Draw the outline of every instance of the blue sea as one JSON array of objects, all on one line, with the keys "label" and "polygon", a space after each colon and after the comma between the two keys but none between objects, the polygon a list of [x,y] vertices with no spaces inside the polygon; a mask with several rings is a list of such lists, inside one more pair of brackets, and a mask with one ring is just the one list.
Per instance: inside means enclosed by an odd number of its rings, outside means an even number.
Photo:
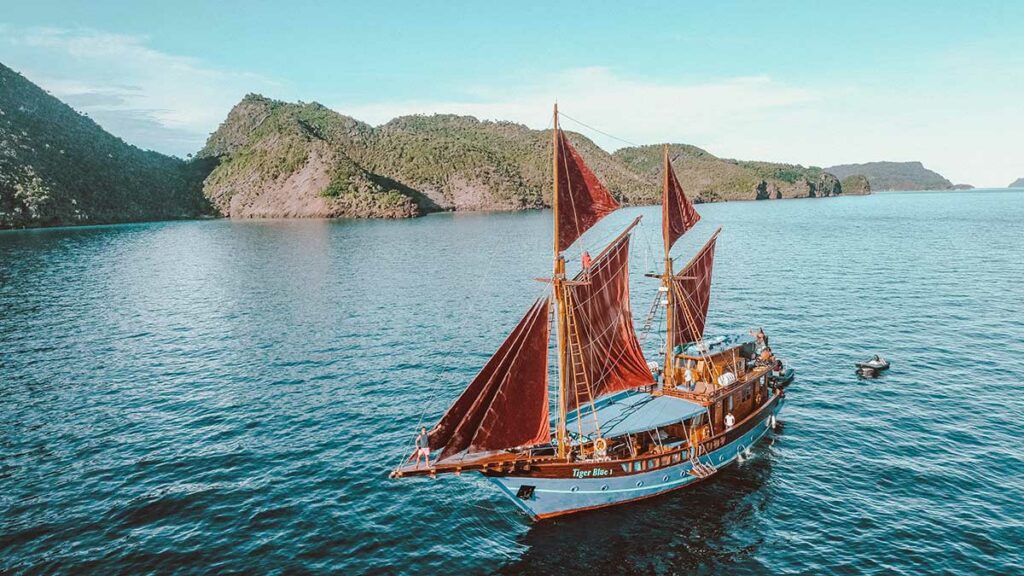
[{"label": "blue sea", "polygon": [[[434,423],[546,285],[535,281],[551,271],[550,212],[436,215],[409,221],[200,221],[0,232],[0,574],[67,574],[499,573],[506,574],[1020,574],[1024,565],[1024,191],[974,191],[698,205],[703,220],[673,250],[684,262],[718,226],[724,227],[718,243],[708,334],[765,329],[775,351],[798,369],[779,428],[745,458],[698,487],[638,503],[534,524],[476,475],[393,481],[386,474],[409,451],[417,425]],[[658,208],[626,208],[602,221],[580,244],[594,253],[636,215],[645,216],[632,247],[632,307],[639,325],[656,294],[656,283],[642,274],[660,269]],[[878,379],[859,379],[852,364],[877,352],[891,359],[893,368]],[[660,335],[652,334],[646,344],[653,354]]]}]

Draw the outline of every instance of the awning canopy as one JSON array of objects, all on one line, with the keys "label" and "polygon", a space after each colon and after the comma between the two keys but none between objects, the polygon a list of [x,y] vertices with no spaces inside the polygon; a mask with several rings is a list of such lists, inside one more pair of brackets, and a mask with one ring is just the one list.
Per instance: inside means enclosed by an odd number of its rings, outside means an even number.
[{"label": "awning canopy", "polygon": [[[683,421],[706,411],[705,406],[673,396],[653,396],[649,393],[628,391],[600,399],[594,404],[602,436],[608,438],[645,431]],[[584,406],[579,410],[569,414],[567,420],[567,429],[570,434],[578,434],[581,426],[584,438],[593,438],[595,431],[595,421],[589,406]],[[577,425],[577,418],[581,419]]]}]

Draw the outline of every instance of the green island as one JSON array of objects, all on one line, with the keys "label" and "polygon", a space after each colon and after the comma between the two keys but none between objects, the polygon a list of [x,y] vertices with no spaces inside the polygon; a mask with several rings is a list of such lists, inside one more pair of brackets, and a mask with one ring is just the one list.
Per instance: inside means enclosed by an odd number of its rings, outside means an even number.
[{"label": "green island", "polygon": [[[333,217],[372,218],[408,218],[441,211],[489,211],[535,209],[549,206],[550,130],[535,130],[521,124],[442,114],[402,116],[376,127],[316,103],[289,103],[250,93],[234,106],[201,150],[186,160],[141,149],[124,142],[11,69],[0,64],[0,228],[128,222],[213,217],[250,218]],[[682,185],[696,202],[822,197],[869,194],[874,189],[950,189],[959,187],[917,162],[887,162],[821,167],[722,158],[693,145],[670,144],[670,155]],[[661,145],[627,147],[609,153],[581,134],[569,133],[573,143],[616,199],[627,205],[651,205],[660,202]]]}]

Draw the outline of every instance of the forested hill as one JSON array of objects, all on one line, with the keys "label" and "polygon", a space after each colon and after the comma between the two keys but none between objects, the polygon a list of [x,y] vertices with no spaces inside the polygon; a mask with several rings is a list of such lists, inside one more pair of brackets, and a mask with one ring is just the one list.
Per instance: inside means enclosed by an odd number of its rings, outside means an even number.
[{"label": "forested hill", "polygon": [[9,68],[0,64],[0,228],[29,226],[121,222],[198,217],[210,211],[201,191],[201,181],[205,174],[198,165],[133,146],[110,134],[89,118],[77,112]]},{"label": "forested hill", "polygon": [[946,190],[954,188],[954,184],[946,178],[935,172],[924,167],[921,162],[891,162],[883,161],[860,164],[852,164],[832,166],[825,169],[841,179],[851,176],[860,175],[866,177],[872,190]]},{"label": "forested hill", "polygon": [[[541,207],[548,203],[550,172],[550,131],[537,131],[514,123],[480,121],[471,117],[448,115],[399,117],[377,128],[314,103],[286,103],[251,94],[235,106],[198,156],[219,159],[219,165],[205,182],[205,193],[219,210],[232,217],[309,216],[406,217],[439,210],[512,210]],[[587,139],[575,134],[570,138],[615,196],[628,203],[653,203],[659,197],[652,179],[629,170]]]},{"label": "forested hill", "polygon": [[[198,156],[220,162],[205,183],[205,194],[221,213],[234,217],[341,216],[374,217],[407,217],[438,210],[512,210],[541,207],[550,204],[550,133],[509,122],[482,121],[463,115],[402,116],[376,128],[316,103],[287,103],[251,94],[235,106]],[[693,146],[673,145],[674,163],[683,185],[699,201],[826,196],[843,193],[838,179],[818,168],[772,163],[723,160]],[[615,197],[625,204],[655,204],[661,200],[661,146],[627,148],[610,155],[581,134],[569,133],[572,142]]]}]

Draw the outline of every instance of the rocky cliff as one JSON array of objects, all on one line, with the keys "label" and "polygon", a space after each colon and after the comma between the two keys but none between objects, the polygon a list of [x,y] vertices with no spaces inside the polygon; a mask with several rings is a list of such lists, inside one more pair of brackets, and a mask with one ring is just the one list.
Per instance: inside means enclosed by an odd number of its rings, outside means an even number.
[{"label": "rocky cliff", "polygon": [[1011,188],[1024,188],[1024,178],[1020,178],[1013,182],[1007,187]]},{"label": "rocky cliff", "polygon": [[201,181],[205,175],[203,162],[190,163],[154,152],[141,150],[106,132],[92,120],[74,110],[12,70],[0,64],[0,228],[55,225],[123,222],[196,217],[211,212],[201,192]]},{"label": "rocky cliff", "polygon": [[872,162],[863,164],[852,164],[832,166],[824,169],[842,179],[850,176],[859,175],[866,177],[872,190],[945,190],[953,188],[953,183],[939,174],[924,167],[921,162]]}]

